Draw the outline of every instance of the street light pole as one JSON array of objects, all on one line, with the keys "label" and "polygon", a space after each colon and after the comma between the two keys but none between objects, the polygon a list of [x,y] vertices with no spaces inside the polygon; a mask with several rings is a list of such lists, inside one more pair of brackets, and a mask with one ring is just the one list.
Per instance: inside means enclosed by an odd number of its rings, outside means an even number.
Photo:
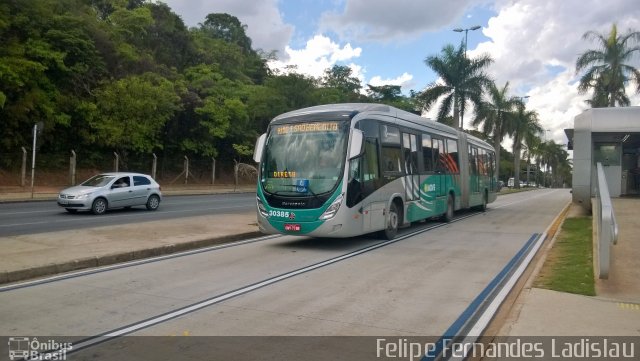
[{"label": "street light pole", "polygon": [[461,29],[463,28],[457,28],[453,29],[453,31],[458,32],[465,32],[465,43],[464,41],[465,49],[465,59],[466,57],[467,48],[468,40],[468,31],[470,30],[474,31],[479,29],[482,27],[478,25],[476,25],[469,28]]},{"label": "street light pole", "polygon": [[[465,59],[466,59],[468,36],[468,31],[471,30],[473,31],[481,28],[481,26],[477,25],[476,25],[469,28],[461,29],[463,28],[456,28],[452,30],[455,32],[460,32],[464,31],[465,32],[464,51],[464,55]],[[460,119],[455,119],[455,120],[458,124],[459,129],[463,130],[463,115],[461,114],[459,115]],[[454,109],[454,113],[455,115],[455,111]]]}]

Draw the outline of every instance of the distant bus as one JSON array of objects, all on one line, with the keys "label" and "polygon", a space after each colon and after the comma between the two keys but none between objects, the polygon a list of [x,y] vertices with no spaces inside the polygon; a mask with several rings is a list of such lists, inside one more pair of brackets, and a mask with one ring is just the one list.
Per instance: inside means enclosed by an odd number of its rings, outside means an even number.
[{"label": "distant bus", "polygon": [[257,190],[257,217],[261,232],[320,237],[348,237],[377,232],[387,239],[393,239],[400,228],[413,222],[435,217],[451,222],[456,210],[474,207],[483,210],[496,199],[497,184],[494,148],[487,143],[477,138],[447,126],[393,107],[379,104],[331,104],[297,110],[280,115],[272,120],[266,133],[257,140],[253,159],[260,163]]}]

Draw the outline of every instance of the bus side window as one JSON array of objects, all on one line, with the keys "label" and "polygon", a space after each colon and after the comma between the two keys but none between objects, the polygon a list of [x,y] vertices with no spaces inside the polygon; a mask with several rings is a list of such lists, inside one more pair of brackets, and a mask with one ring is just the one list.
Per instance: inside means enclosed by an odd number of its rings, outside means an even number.
[{"label": "bus side window", "polygon": [[444,141],[441,139],[433,139],[433,148],[435,152],[434,156],[435,168],[436,172],[441,173],[445,173],[446,169],[444,161],[444,157],[446,156],[444,145]]},{"label": "bus side window", "polygon": [[447,157],[448,163],[450,167],[450,172],[453,174],[459,174],[459,163],[458,156],[457,141],[453,139],[447,139]]},{"label": "bus side window", "polygon": [[477,151],[477,164],[478,174],[480,175],[484,175],[484,166],[483,153],[483,149],[479,148]]},{"label": "bus side window", "polygon": [[423,134],[422,137],[423,161],[424,172],[434,172],[433,155],[432,140],[430,134]]},{"label": "bus side window", "polygon": [[478,174],[477,165],[477,150],[473,147],[470,144],[468,149],[469,153],[469,174],[472,175],[476,175]]},{"label": "bus side window", "polygon": [[382,169],[384,173],[396,173],[395,176],[402,171],[402,153],[400,132],[398,128],[386,125],[381,125],[381,132],[382,148],[381,152],[382,160]]},{"label": "bus side window", "polygon": [[404,171],[405,175],[411,175],[418,174],[418,165],[417,140],[417,135],[408,133],[403,133],[403,145],[404,167]]}]

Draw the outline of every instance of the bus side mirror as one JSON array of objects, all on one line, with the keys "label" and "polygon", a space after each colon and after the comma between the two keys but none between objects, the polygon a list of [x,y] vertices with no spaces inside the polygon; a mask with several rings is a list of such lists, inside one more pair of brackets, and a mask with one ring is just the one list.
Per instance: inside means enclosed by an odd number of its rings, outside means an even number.
[{"label": "bus side mirror", "polygon": [[363,154],[364,135],[362,131],[357,129],[353,129],[351,136],[351,144],[349,150],[349,158],[350,160],[358,157]]},{"label": "bus side mirror", "polygon": [[260,162],[262,158],[262,155],[266,139],[266,133],[264,133],[257,139],[254,150],[253,158],[256,163]]}]

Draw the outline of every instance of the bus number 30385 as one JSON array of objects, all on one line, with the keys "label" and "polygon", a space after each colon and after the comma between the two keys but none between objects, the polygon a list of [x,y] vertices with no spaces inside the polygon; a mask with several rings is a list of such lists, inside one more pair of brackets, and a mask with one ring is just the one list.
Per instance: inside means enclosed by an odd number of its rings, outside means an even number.
[{"label": "bus number 30385", "polygon": [[280,217],[289,218],[290,214],[290,212],[277,210],[270,210],[269,212],[269,216],[274,217]]}]

